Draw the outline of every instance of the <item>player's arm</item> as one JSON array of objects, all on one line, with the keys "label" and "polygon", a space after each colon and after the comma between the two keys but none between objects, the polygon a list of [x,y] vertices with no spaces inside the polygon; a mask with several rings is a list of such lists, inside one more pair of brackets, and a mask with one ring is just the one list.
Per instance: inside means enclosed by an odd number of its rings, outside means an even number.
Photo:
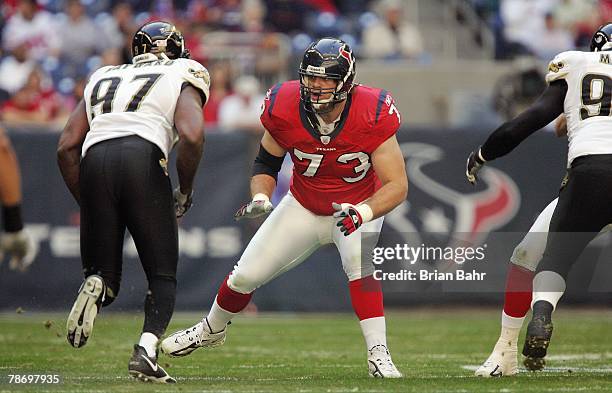
[{"label": "player's arm", "polygon": [[556,119],[555,124],[555,133],[557,137],[563,137],[567,136],[567,121],[566,116],[563,114]]},{"label": "player's arm", "polygon": [[509,153],[525,139],[536,131],[542,128],[551,122],[563,112],[565,96],[567,91],[567,84],[565,80],[561,79],[551,83],[540,97],[525,111],[512,120],[505,123],[492,133],[481,147],[470,154],[467,162],[466,175],[469,181],[474,184],[477,180],[476,175],[485,162],[501,157]]},{"label": "player's arm", "polygon": [[177,159],[176,163],[179,182],[179,186],[174,192],[176,215],[180,217],[185,214],[192,204],[193,184],[196,173],[202,156],[205,139],[204,128],[204,119],[202,113],[203,99],[201,94],[195,87],[188,85],[182,90],[178,99],[174,115],[175,125],[179,135],[179,141],[177,144]]},{"label": "player's arm", "polygon": [[65,183],[76,201],[80,204],[80,194],[79,185],[81,148],[89,129],[89,125],[84,100],[81,100],[71,114],[63,130],[58,144],[57,155],[58,164]]},{"label": "player's arm", "polygon": [[0,263],[2,263],[2,257],[4,253],[10,254],[11,258],[9,264],[9,269],[14,270],[25,271],[30,266],[34,259],[36,254],[36,250],[30,236],[24,229],[21,207],[22,199],[20,170],[16,154],[10,141],[3,128],[0,127],[0,169],[0,201],[2,204],[2,218],[4,230],[0,238]]},{"label": "player's arm", "polygon": [[372,152],[371,159],[374,171],[382,183],[382,187],[375,192],[370,198],[356,206],[344,204],[333,204],[337,212],[333,215],[338,218],[345,217],[336,224],[346,236],[355,231],[361,224],[383,216],[391,211],[406,199],[408,191],[408,182],[404,159],[396,137],[394,134]]},{"label": "player's arm", "polygon": [[241,207],[234,216],[237,221],[243,218],[254,218],[270,212],[273,208],[270,199],[276,186],[278,172],[280,171],[286,152],[276,141],[266,129],[262,138],[259,152],[255,160],[253,167],[253,172],[250,184],[252,198],[251,202]]}]

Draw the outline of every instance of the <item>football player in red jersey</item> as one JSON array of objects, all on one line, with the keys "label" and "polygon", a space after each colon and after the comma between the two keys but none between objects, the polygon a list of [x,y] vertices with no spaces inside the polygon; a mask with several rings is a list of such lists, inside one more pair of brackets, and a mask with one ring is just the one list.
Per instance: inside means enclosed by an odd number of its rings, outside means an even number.
[{"label": "football player in red jersey", "polygon": [[227,325],[234,316],[247,306],[255,289],[299,264],[323,244],[334,243],[339,250],[344,270],[348,277],[351,300],[366,342],[370,376],[396,378],[402,376],[393,363],[387,347],[381,284],[373,278],[373,265],[361,261],[361,232],[379,234],[384,216],[406,198],[408,186],[404,160],[395,135],[400,125],[400,115],[388,91],[353,84],[356,61],[347,43],[337,39],[325,38],[312,43],[305,53],[299,69],[300,80],[279,83],[268,91],[262,109],[261,120],[266,130],[254,166],[251,188],[253,199],[236,213],[236,219],[257,217],[273,210],[270,198],[276,186],[276,177],[286,153],[290,153],[294,166],[290,190],[256,233],[233,270],[221,286],[209,314],[194,326],[171,335],[162,342],[162,350],[172,356],[185,356],[199,347],[221,346],[225,339]]}]

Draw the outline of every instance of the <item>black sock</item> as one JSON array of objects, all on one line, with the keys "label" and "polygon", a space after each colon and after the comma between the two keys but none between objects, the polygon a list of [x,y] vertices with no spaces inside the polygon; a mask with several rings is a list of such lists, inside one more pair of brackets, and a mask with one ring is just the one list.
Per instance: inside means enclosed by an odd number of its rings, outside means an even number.
[{"label": "black sock", "polygon": [[23,229],[23,224],[21,212],[21,206],[22,205],[18,204],[13,206],[2,206],[2,212],[4,228],[5,232],[17,232]]},{"label": "black sock", "polygon": [[145,316],[143,332],[150,332],[160,337],[164,334],[172,316],[174,310],[176,290],[176,279],[165,276],[154,276],[149,282],[149,289],[145,301]]}]

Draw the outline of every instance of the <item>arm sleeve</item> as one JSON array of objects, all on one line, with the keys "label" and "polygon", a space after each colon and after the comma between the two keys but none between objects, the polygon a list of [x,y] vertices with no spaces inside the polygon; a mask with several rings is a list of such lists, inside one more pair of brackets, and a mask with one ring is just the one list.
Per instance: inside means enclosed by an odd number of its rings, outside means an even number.
[{"label": "arm sleeve", "polygon": [[189,84],[196,88],[200,93],[202,97],[202,104],[205,105],[208,100],[210,85],[210,76],[208,70],[198,62],[190,59],[178,59],[185,62],[185,66],[183,70],[183,78],[184,82]]},{"label": "arm sleeve", "polygon": [[564,109],[564,102],[567,91],[567,83],[563,78],[552,82],[538,99],[529,108],[514,119],[505,123],[492,133],[481,148],[481,154],[484,159],[488,161],[501,157],[509,153],[531,134],[547,125],[562,113]]}]

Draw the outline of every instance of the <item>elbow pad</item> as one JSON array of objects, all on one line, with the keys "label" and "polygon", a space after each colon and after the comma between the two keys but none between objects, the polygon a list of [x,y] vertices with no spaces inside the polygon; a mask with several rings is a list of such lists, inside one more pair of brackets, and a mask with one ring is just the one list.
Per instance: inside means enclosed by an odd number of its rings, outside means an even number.
[{"label": "elbow pad", "polygon": [[252,175],[266,174],[272,177],[276,180],[281,167],[285,157],[278,157],[271,154],[262,146],[260,146],[259,152],[254,162]]}]

